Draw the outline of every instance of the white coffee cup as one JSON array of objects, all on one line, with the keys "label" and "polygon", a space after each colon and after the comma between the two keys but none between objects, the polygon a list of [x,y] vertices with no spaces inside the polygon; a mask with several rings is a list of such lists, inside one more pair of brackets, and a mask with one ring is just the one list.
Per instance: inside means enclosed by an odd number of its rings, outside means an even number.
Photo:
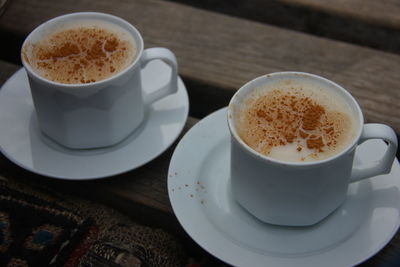
[{"label": "white coffee cup", "polygon": [[[138,30],[125,20],[108,14],[92,12],[79,12],[56,17],[38,26],[25,40],[23,49],[43,39],[51,32],[68,23],[89,20],[96,20],[112,24],[128,32],[136,43],[136,56],[131,64],[125,69],[106,79],[91,83],[83,84],[65,84],[49,80],[38,75],[22,55],[22,63],[28,75],[29,82],[39,126],[43,133],[58,143],[69,148],[82,149],[104,147],[116,144],[132,133],[143,122],[145,115],[145,108],[152,103],[177,91],[177,61],[173,53],[165,48],[154,48],[144,49],[143,40]],[[147,63],[156,59],[161,59],[172,68],[170,80],[165,86],[147,95],[142,94],[141,69],[145,67]]]},{"label": "white coffee cup", "polygon": [[[259,77],[249,82],[239,89],[231,100],[228,109],[228,123],[231,135],[231,178],[232,194],[235,200],[250,213],[262,221],[273,224],[292,226],[303,226],[315,224],[329,215],[345,201],[348,185],[363,179],[390,172],[397,151],[397,139],[394,131],[388,126],[381,124],[364,124],[363,114],[356,100],[343,88],[337,84],[324,78],[312,74],[297,72],[279,72]],[[260,86],[280,80],[279,79],[315,81],[342,97],[349,105],[356,119],[356,136],[347,147],[337,154],[325,159],[308,162],[287,162],[266,156],[249,147],[239,136],[236,126],[238,108],[242,105],[247,95]],[[382,158],[378,161],[355,167],[353,163],[356,147],[369,139],[382,139],[388,143],[387,149]]]}]

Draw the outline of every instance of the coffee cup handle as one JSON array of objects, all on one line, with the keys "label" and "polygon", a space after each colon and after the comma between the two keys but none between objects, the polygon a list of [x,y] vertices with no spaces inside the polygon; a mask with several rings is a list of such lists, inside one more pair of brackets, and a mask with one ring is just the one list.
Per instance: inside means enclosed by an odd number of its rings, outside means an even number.
[{"label": "coffee cup handle", "polygon": [[367,140],[372,139],[381,139],[387,142],[388,146],[382,158],[380,160],[360,165],[362,166],[353,167],[351,176],[350,183],[355,182],[378,175],[390,173],[396,154],[398,143],[396,135],[393,129],[386,125],[380,124],[365,124],[358,144],[361,144]]},{"label": "coffee cup handle", "polygon": [[177,61],[175,56],[169,49],[165,48],[149,48],[144,50],[141,60],[141,67],[144,68],[151,60],[159,59],[163,61],[168,64],[171,68],[171,77],[168,83],[164,86],[151,93],[144,95],[144,101],[146,104],[150,104],[166,96],[177,92],[178,86],[177,87],[178,70],[178,66]]}]

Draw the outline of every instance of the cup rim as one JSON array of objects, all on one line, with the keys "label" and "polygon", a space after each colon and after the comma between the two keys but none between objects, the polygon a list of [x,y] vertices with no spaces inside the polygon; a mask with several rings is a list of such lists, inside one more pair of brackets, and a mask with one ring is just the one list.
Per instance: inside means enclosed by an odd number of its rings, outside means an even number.
[{"label": "cup rim", "polygon": [[[140,33],[132,24],[125,20],[119,17],[110,14],[99,12],[74,12],[55,17],[51,19],[44,22],[35,28],[25,39],[22,45],[20,55],[21,61],[24,67],[27,71],[29,75],[42,82],[54,86],[72,88],[79,88],[79,89],[96,86],[100,85],[107,84],[117,79],[122,76],[136,66],[140,60],[142,54],[144,49],[144,44],[143,39]],[[134,35],[133,38],[137,44],[138,51],[133,62],[124,69],[116,74],[109,77],[105,79],[94,82],[88,83],[79,83],[67,84],[54,81],[47,79],[35,72],[29,63],[25,61],[22,51],[27,44],[30,40],[32,36],[41,30],[48,25],[57,21],[64,19],[68,17],[80,17],[84,18],[86,16],[94,16],[93,19],[107,18],[111,20],[107,22],[113,23],[113,21],[118,22],[129,28],[137,35],[137,40]],[[128,32],[133,35],[129,30]],[[123,28],[122,26],[118,25],[119,26]]]},{"label": "cup rim", "polygon": [[[334,161],[350,151],[356,146],[361,135],[364,123],[364,119],[362,111],[358,103],[352,95],[340,85],[332,81],[321,76],[305,72],[291,71],[285,71],[281,72],[275,72],[260,76],[246,83],[238,90],[235,93],[229,102],[227,115],[228,127],[232,137],[247,153],[261,160],[279,165],[298,167],[306,167],[324,164]],[[332,85],[343,93],[349,99],[350,99],[358,114],[359,119],[357,133],[351,142],[343,150],[336,154],[325,159],[315,161],[299,162],[292,162],[275,159],[267,156],[255,150],[248,145],[241,139],[236,130],[234,121],[234,114],[233,109],[236,104],[236,100],[239,94],[243,93],[244,90],[250,91],[257,87],[251,85],[260,81],[268,79],[275,76],[286,76],[290,77],[297,76],[304,76],[319,80]]]}]

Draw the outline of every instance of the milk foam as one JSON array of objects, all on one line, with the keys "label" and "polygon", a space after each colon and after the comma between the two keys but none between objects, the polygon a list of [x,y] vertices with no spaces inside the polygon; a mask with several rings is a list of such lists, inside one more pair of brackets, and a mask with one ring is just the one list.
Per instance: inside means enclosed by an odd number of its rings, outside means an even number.
[{"label": "milk foam", "polygon": [[357,130],[357,121],[352,110],[347,102],[341,96],[319,84],[295,79],[272,82],[254,89],[244,100],[236,113],[235,123],[239,136],[253,149],[269,157],[279,160],[291,162],[298,162],[322,160],[332,156],[342,151],[354,140]]},{"label": "milk foam", "polygon": [[88,83],[102,80],[110,77],[120,72],[128,67],[134,61],[137,51],[136,45],[132,36],[126,30],[111,23],[98,20],[79,20],[59,27],[49,33],[36,43],[27,43],[22,50],[23,57],[32,67],[36,73],[50,80],[62,83],[71,84]]}]

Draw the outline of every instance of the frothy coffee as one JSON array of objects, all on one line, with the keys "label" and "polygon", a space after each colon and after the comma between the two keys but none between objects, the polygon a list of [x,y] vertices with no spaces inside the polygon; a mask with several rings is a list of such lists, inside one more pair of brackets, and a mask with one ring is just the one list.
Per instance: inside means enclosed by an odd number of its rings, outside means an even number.
[{"label": "frothy coffee", "polygon": [[134,61],[136,53],[136,47],[135,42],[129,33],[123,29],[108,23],[100,21],[83,21],[62,28],[47,35],[39,42],[26,44],[23,49],[22,55],[27,63],[31,65],[35,72],[47,79],[57,82],[67,84],[81,84],[94,82],[106,79],[122,71]]},{"label": "frothy coffee", "polygon": [[262,86],[253,91],[243,102],[236,120],[236,127],[239,135],[245,143],[255,150],[265,155],[279,160],[293,162],[312,161],[321,160],[332,156],[343,150],[356,137],[356,121],[349,105],[337,94],[323,87],[310,83],[304,83],[288,80]]}]

